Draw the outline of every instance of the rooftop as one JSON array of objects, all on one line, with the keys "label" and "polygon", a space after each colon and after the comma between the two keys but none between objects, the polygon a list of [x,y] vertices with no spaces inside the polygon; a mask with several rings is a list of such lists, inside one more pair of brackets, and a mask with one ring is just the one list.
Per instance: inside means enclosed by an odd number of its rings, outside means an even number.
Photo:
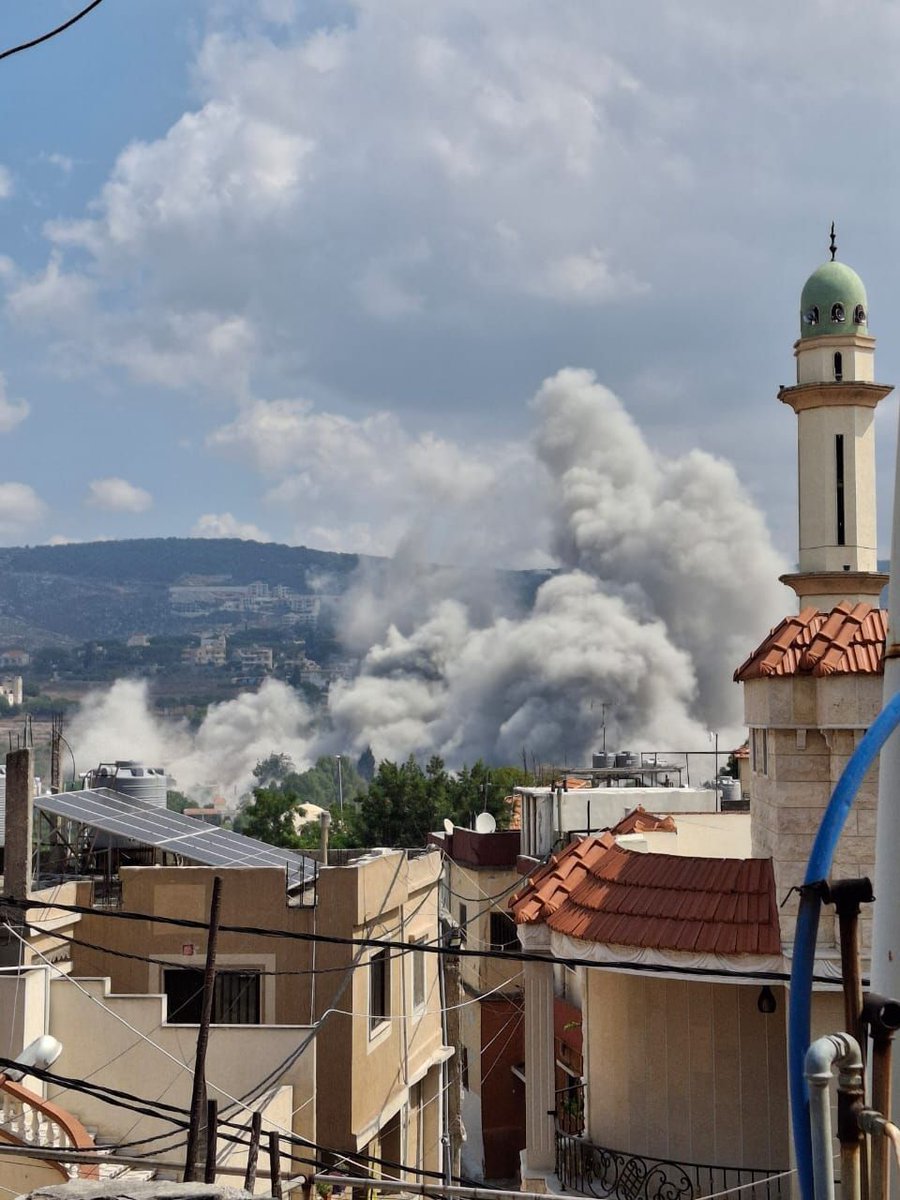
[{"label": "rooftop", "polygon": [[883,672],[884,648],[887,629],[887,612],[862,602],[853,605],[845,600],[827,613],[810,607],[793,616],[786,617],[735,672],[734,679],[739,682],[762,677],[807,675],[820,676],[839,674],[879,674]]},{"label": "rooftop", "polygon": [[674,819],[671,815],[661,816],[648,812],[639,804],[635,809],[622,818],[610,831],[614,834],[619,835],[648,832],[677,832],[677,827]]},{"label": "rooftop", "polygon": [[772,864],[768,859],[717,859],[632,852],[617,845],[612,833],[577,840],[533,874],[524,889],[509,901],[518,924],[545,923],[552,931],[594,943],[702,953],[776,955],[782,952]]}]

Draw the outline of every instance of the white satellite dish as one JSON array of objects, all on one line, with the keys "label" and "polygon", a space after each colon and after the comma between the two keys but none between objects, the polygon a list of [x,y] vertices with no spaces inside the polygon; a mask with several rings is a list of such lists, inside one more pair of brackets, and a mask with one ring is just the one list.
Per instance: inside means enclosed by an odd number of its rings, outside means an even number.
[{"label": "white satellite dish", "polygon": [[483,834],[492,833],[496,831],[497,825],[496,820],[493,815],[486,811],[481,813],[476,817],[475,826],[476,832]]},{"label": "white satellite dish", "polygon": [[46,1071],[62,1053],[63,1046],[57,1039],[49,1035],[43,1035],[31,1042],[14,1061],[26,1070],[19,1070],[11,1068],[3,1072],[7,1079],[18,1082],[29,1073],[28,1067]]},{"label": "white satellite dish", "polygon": [[452,835],[454,831],[454,826],[452,821],[448,818],[444,818],[443,822],[443,826],[444,830],[447,835]]}]

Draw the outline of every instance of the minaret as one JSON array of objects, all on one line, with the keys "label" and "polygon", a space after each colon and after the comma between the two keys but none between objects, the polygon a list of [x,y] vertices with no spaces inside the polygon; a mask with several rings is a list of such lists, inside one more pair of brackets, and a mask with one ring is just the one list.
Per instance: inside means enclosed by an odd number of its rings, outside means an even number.
[{"label": "minaret", "polygon": [[873,382],[875,339],[867,333],[867,296],[860,277],[845,264],[835,260],[836,248],[832,224],[830,258],[808,278],[801,295],[801,334],[793,349],[797,362],[797,384],[779,389],[778,398],[793,408],[798,418],[799,572],[781,577],[798,595],[801,609],[810,606],[827,611],[842,600],[875,604],[889,577],[877,571],[874,408],[893,388]]}]

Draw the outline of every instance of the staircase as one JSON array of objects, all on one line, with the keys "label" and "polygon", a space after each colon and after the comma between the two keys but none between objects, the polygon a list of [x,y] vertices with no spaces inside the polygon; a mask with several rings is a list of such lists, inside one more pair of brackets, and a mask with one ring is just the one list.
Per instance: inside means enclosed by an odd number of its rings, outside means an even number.
[{"label": "staircase", "polygon": [[100,1148],[94,1138],[77,1117],[19,1084],[0,1074],[0,1139],[6,1142],[31,1147],[43,1147],[58,1151],[97,1152],[97,1163],[66,1162],[65,1158],[44,1160],[65,1180],[76,1179],[111,1180],[135,1182],[150,1181],[154,1176],[154,1170],[136,1168],[109,1162],[106,1156],[114,1151],[114,1146]]}]

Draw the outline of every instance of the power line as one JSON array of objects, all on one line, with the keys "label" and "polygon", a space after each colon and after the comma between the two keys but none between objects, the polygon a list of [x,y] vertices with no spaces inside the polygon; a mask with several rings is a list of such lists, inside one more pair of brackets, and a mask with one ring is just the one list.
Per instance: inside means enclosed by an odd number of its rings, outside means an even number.
[{"label": "power line", "polygon": [[0,53],[0,60],[12,55],[37,46],[55,37],[70,28],[86,16],[102,2],[102,0],[93,0],[86,7],[58,27],[36,38],[8,49]]},{"label": "power line", "polygon": [[[592,969],[621,970],[648,974],[742,979],[750,981],[788,982],[790,978],[790,972],[771,970],[735,970],[718,967],[702,967],[616,960],[599,961],[581,956],[546,955],[514,950],[481,950],[421,942],[392,941],[381,938],[358,938],[247,926],[221,925],[221,932],[306,942],[388,950],[393,952],[450,955],[462,958],[501,959],[506,961],[547,963]],[[58,903],[51,906],[60,911],[99,916],[112,919],[165,924],[183,928],[207,930],[206,923],[194,920]],[[25,910],[49,907],[44,902],[0,896],[0,905]],[[837,985],[841,982],[838,977],[815,975],[813,981]]]}]

